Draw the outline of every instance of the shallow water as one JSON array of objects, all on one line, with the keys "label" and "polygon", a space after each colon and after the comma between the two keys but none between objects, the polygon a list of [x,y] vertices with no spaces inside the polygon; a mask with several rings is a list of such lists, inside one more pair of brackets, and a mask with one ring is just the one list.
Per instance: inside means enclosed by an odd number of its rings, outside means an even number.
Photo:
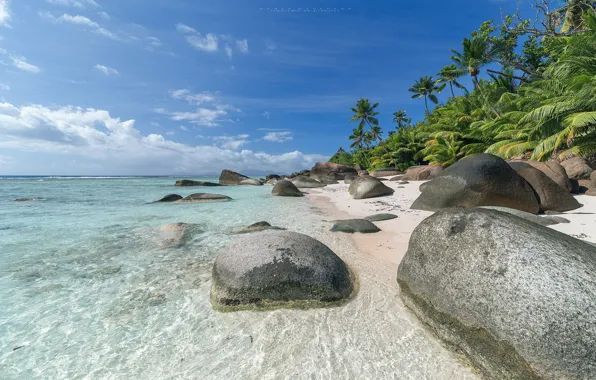
[{"label": "shallow water", "polygon": [[[398,300],[393,268],[356,252],[347,236],[330,234],[321,214],[307,199],[269,197],[270,187],[176,188],[173,178],[66,179],[27,178],[0,179],[0,378],[5,379],[297,379],[427,379],[476,378],[471,372],[459,363],[420,326]],[[360,278],[360,294],[344,307],[303,311],[283,310],[260,312],[217,313],[210,309],[209,294],[211,265],[216,254],[232,237],[228,232],[261,220],[318,238],[346,260]],[[177,193],[184,196],[196,192],[213,192],[228,195],[235,200],[225,203],[191,204],[153,204],[147,203],[169,193]],[[156,232],[159,226],[176,222],[196,223],[191,239],[181,247],[166,247]],[[14,202],[16,198],[36,198],[30,201]]]}]

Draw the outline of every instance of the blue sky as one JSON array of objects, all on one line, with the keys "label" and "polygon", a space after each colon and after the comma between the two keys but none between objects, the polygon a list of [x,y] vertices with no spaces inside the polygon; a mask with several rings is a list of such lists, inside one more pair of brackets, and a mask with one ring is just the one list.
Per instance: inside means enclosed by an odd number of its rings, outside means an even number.
[{"label": "blue sky", "polygon": [[473,0],[435,1],[353,1],[109,0],[0,0],[0,175],[21,174],[163,175],[216,173],[225,168],[246,171],[288,172],[309,167],[315,162],[329,158],[340,146],[349,147],[347,138],[353,127],[349,110],[361,96],[380,103],[381,125],[385,132],[393,128],[391,113],[404,108],[416,120],[424,113],[424,101],[412,99],[407,90],[419,76],[432,75],[449,63],[449,48],[459,48],[461,40],[485,20],[499,17],[501,6],[507,13],[515,9],[516,1]]}]

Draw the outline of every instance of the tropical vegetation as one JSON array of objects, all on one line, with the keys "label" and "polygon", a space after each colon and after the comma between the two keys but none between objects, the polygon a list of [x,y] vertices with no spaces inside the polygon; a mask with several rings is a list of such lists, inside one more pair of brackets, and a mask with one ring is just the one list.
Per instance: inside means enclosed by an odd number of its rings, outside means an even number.
[{"label": "tropical vegetation", "polygon": [[[462,42],[460,49],[453,49],[449,64],[434,75],[425,76],[415,81],[409,90],[414,98],[424,99],[426,112],[424,119],[413,123],[404,109],[393,113],[395,125],[384,139],[378,119],[378,104],[361,98],[352,109],[352,121],[359,122],[349,138],[352,142],[349,152],[341,149],[331,161],[346,164],[357,164],[370,169],[397,166],[404,169],[412,165],[427,163],[449,165],[468,155],[484,152],[491,153],[507,159],[519,157],[542,161],[554,159],[562,160],[575,156],[596,158],[596,1],[580,0],[568,0],[563,7],[554,8],[548,0],[535,0],[541,13],[536,20],[524,20],[518,15],[505,16],[501,24],[490,21],[485,22]],[[448,99],[441,103],[436,95],[448,90]],[[464,77],[470,78],[473,88],[468,89],[461,83]]]}]

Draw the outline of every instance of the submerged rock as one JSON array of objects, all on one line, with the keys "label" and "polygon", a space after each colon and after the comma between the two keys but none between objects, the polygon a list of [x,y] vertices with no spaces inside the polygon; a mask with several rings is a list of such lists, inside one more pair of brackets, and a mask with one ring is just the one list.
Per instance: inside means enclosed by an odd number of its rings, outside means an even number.
[{"label": "submerged rock", "polygon": [[212,274],[211,300],[214,308],[226,310],[237,308],[277,306],[281,307],[312,306],[338,301],[348,298],[353,290],[353,283],[347,266],[335,253],[322,243],[306,235],[288,231],[265,231],[246,235],[238,238],[220,252],[215,261]]},{"label": "submerged rock", "polygon": [[157,200],[154,202],[174,202],[183,199],[183,197],[177,194],[168,194]]},{"label": "submerged rock", "polygon": [[223,170],[220,175],[219,180],[219,184],[224,185],[239,185],[243,180],[248,179],[250,178],[248,177],[243,175],[232,171],[230,170]]},{"label": "submerged rock", "polygon": [[290,181],[298,188],[315,188],[324,187],[327,185],[311,178],[304,176],[299,176],[295,178]]},{"label": "submerged rock", "polygon": [[596,247],[559,232],[498,211],[478,208],[457,208],[442,210],[423,221],[412,234],[407,252],[398,269],[397,279],[404,302],[433,332],[458,354],[463,354],[475,368],[488,379],[596,379],[596,312]]},{"label": "submerged rock", "polygon": [[240,230],[235,232],[237,234],[251,233],[256,232],[268,230],[285,230],[285,228],[277,227],[278,226],[273,226],[269,223],[265,221],[261,221],[253,224]]},{"label": "submerged rock", "polygon": [[156,237],[159,241],[159,245],[163,247],[179,247],[185,244],[191,236],[195,225],[190,224],[186,223],[172,223],[159,227],[157,231]]},{"label": "submerged rock", "polygon": [[221,186],[223,186],[217,183],[201,181],[187,180],[180,180],[176,181],[175,186],[187,187],[192,186],[207,186],[205,187]]},{"label": "submerged rock", "polygon": [[458,206],[474,207],[479,206],[499,206],[512,208],[536,214],[539,210],[539,202],[530,184],[513,170],[509,164],[499,157],[488,154],[477,154],[464,158],[443,171],[436,177],[429,182],[420,187],[421,194],[412,205],[412,209],[431,211],[436,211],[443,208]]},{"label": "submerged rock", "polygon": [[380,213],[382,214],[377,214],[368,216],[363,219],[373,222],[384,221],[398,218],[398,216],[394,214],[386,213]]},{"label": "submerged rock", "polygon": [[44,198],[38,197],[27,197],[25,198],[18,198],[13,201],[18,202],[24,202],[35,201],[44,200]]},{"label": "submerged rock", "polygon": [[371,233],[375,233],[381,231],[377,226],[370,221],[365,219],[350,219],[346,220],[336,221],[335,222],[330,231],[334,232],[357,233],[365,233],[363,234]]},{"label": "submerged rock", "polygon": [[182,199],[177,200],[175,203],[203,203],[214,202],[229,201],[233,199],[231,197],[219,194],[200,193],[196,193],[188,196]]},{"label": "submerged rock", "polygon": [[534,190],[538,198],[540,205],[540,211],[544,211],[551,210],[564,212],[576,209],[582,206],[570,193],[570,191],[562,187],[556,183],[542,171],[531,165],[523,162],[510,162],[509,165],[521,176],[529,183]]},{"label": "submerged rock", "polygon": [[363,176],[355,179],[350,185],[348,190],[350,195],[355,199],[365,199],[393,194],[394,190],[387,186],[377,179],[373,177],[369,176]]},{"label": "submerged rock", "polygon": [[272,196],[299,197],[305,196],[291,181],[285,180],[279,180],[274,186],[271,193]]}]

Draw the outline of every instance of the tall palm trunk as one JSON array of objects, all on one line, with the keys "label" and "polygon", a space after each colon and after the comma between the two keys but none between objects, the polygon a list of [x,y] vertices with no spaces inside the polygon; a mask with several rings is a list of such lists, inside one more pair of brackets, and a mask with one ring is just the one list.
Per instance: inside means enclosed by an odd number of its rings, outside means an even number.
[{"label": "tall palm trunk", "polygon": [[449,83],[451,92],[452,93],[452,97],[455,98],[455,96],[453,86],[453,82],[450,81]]},{"label": "tall palm trunk", "polygon": [[493,105],[488,99],[481,88],[478,79],[478,74],[474,75],[473,73],[473,82],[475,87],[479,92],[482,97],[483,97],[485,102],[490,109],[495,115],[497,118],[501,118],[500,114]]},{"label": "tall palm trunk", "polygon": [[425,100],[426,114],[429,114],[428,101],[427,103],[427,98],[426,94],[424,98]]}]

